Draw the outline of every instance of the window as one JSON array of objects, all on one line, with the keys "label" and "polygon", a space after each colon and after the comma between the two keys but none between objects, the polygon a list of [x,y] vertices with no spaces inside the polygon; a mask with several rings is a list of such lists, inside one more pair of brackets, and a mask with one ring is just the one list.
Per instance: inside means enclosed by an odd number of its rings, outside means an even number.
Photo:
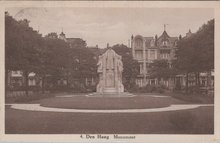
[{"label": "window", "polygon": [[146,50],[145,55],[146,55],[146,59],[148,59],[148,50]]},{"label": "window", "polygon": [[167,59],[171,56],[167,53],[163,53],[162,55],[161,53],[161,58],[163,59]]},{"label": "window", "polygon": [[143,66],[144,65],[140,64],[140,74],[143,74]]},{"label": "window", "polygon": [[139,59],[143,59],[143,56],[142,51],[136,51],[135,54],[136,59],[141,60]]},{"label": "window", "polygon": [[137,39],[135,40],[136,46],[136,48],[142,49],[143,45],[143,41],[141,39]]},{"label": "window", "polygon": [[152,48],[154,45],[154,40],[151,40],[150,45]]},{"label": "window", "polygon": [[155,59],[155,51],[154,50],[150,50],[150,59]]},{"label": "window", "polygon": [[168,41],[163,41],[162,44],[164,46],[168,46]]}]

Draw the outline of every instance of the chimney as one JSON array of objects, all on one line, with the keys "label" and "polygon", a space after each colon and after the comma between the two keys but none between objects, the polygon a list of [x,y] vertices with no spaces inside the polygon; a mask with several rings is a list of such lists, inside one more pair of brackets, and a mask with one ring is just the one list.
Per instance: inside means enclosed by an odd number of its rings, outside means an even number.
[{"label": "chimney", "polygon": [[158,37],[159,36],[155,35],[155,46],[157,46]]},{"label": "chimney", "polygon": [[182,35],[179,35],[179,40],[183,39],[182,38]]},{"label": "chimney", "polygon": [[128,48],[130,48],[130,39],[128,39]]},{"label": "chimney", "polygon": [[133,38],[133,34],[131,37],[131,40],[133,40],[134,36]]},{"label": "chimney", "polygon": [[186,33],[186,37],[190,37],[192,34],[192,33],[190,28],[188,33]]}]

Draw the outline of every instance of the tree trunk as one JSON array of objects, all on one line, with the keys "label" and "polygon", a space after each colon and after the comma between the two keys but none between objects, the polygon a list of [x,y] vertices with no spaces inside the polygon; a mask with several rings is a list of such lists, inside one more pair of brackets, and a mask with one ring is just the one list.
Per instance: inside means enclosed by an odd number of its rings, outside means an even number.
[{"label": "tree trunk", "polygon": [[28,97],[28,73],[29,75],[28,71],[24,71],[24,81],[25,89],[25,93]]},{"label": "tree trunk", "polygon": [[7,95],[8,85],[9,84],[8,81],[8,71],[10,70],[5,69],[5,95]]},{"label": "tree trunk", "polygon": [[198,83],[198,87],[200,87],[200,72],[198,72],[197,74],[198,78],[197,76]]},{"label": "tree trunk", "polygon": [[46,93],[45,92],[45,76],[43,74],[42,79],[42,94]]},{"label": "tree trunk", "polygon": [[159,85],[161,85],[161,78],[159,77],[157,78],[158,84]]},{"label": "tree trunk", "polygon": [[196,83],[194,91],[195,90],[194,92],[197,93],[201,92],[199,90],[200,83],[199,78],[199,72],[195,72],[195,83]]},{"label": "tree trunk", "polygon": [[66,77],[67,84],[67,87],[70,88],[69,77],[69,72],[67,72],[67,77],[66,75],[67,79]]},{"label": "tree trunk", "polygon": [[188,93],[188,75],[189,73],[187,71],[186,76],[186,93]]},{"label": "tree trunk", "polygon": [[209,89],[211,86],[211,70],[207,72],[207,88]]},{"label": "tree trunk", "polygon": [[195,85],[197,88],[198,83],[198,79],[197,72],[194,73],[195,79]]}]

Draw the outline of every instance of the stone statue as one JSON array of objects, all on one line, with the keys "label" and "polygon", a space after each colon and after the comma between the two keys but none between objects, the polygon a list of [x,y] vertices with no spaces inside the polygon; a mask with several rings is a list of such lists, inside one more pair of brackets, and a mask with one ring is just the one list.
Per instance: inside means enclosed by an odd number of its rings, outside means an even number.
[{"label": "stone statue", "polygon": [[122,78],[123,64],[121,60],[122,60],[120,55],[116,54],[115,51],[110,48],[103,54],[104,55],[99,56],[99,60],[97,64],[98,65],[98,69],[97,71],[99,75],[99,82],[97,86],[97,92],[100,93],[119,93],[124,92],[124,87],[122,83]]}]

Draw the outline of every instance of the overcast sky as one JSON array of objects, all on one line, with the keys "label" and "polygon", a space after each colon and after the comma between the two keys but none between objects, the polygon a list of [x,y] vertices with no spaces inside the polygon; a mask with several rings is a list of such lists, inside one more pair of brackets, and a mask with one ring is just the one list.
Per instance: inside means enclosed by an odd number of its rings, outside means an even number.
[{"label": "overcast sky", "polygon": [[14,18],[19,19],[26,19],[30,20],[30,26],[37,30],[44,35],[50,32],[55,32],[60,34],[63,28],[64,34],[65,32],[67,38],[82,38],[86,41],[88,46],[94,46],[97,44],[102,48],[106,47],[107,42],[111,45],[118,44],[128,44],[128,39],[133,35],[139,34],[145,36],[150,36],[161,35],[164,29],[164,24],[167,24],[166,29],[167,33],[171,36],[179,36],[180,34],[184,37],[190,28],[192,32],[196,32],[200,26],[205,23],[210,19],[214,18],[214,11],[211,9],[180,8],[176,9],[172,8],[168,9],[169,8],[24,8],[9,8],[11,9],[6,9]]}]

